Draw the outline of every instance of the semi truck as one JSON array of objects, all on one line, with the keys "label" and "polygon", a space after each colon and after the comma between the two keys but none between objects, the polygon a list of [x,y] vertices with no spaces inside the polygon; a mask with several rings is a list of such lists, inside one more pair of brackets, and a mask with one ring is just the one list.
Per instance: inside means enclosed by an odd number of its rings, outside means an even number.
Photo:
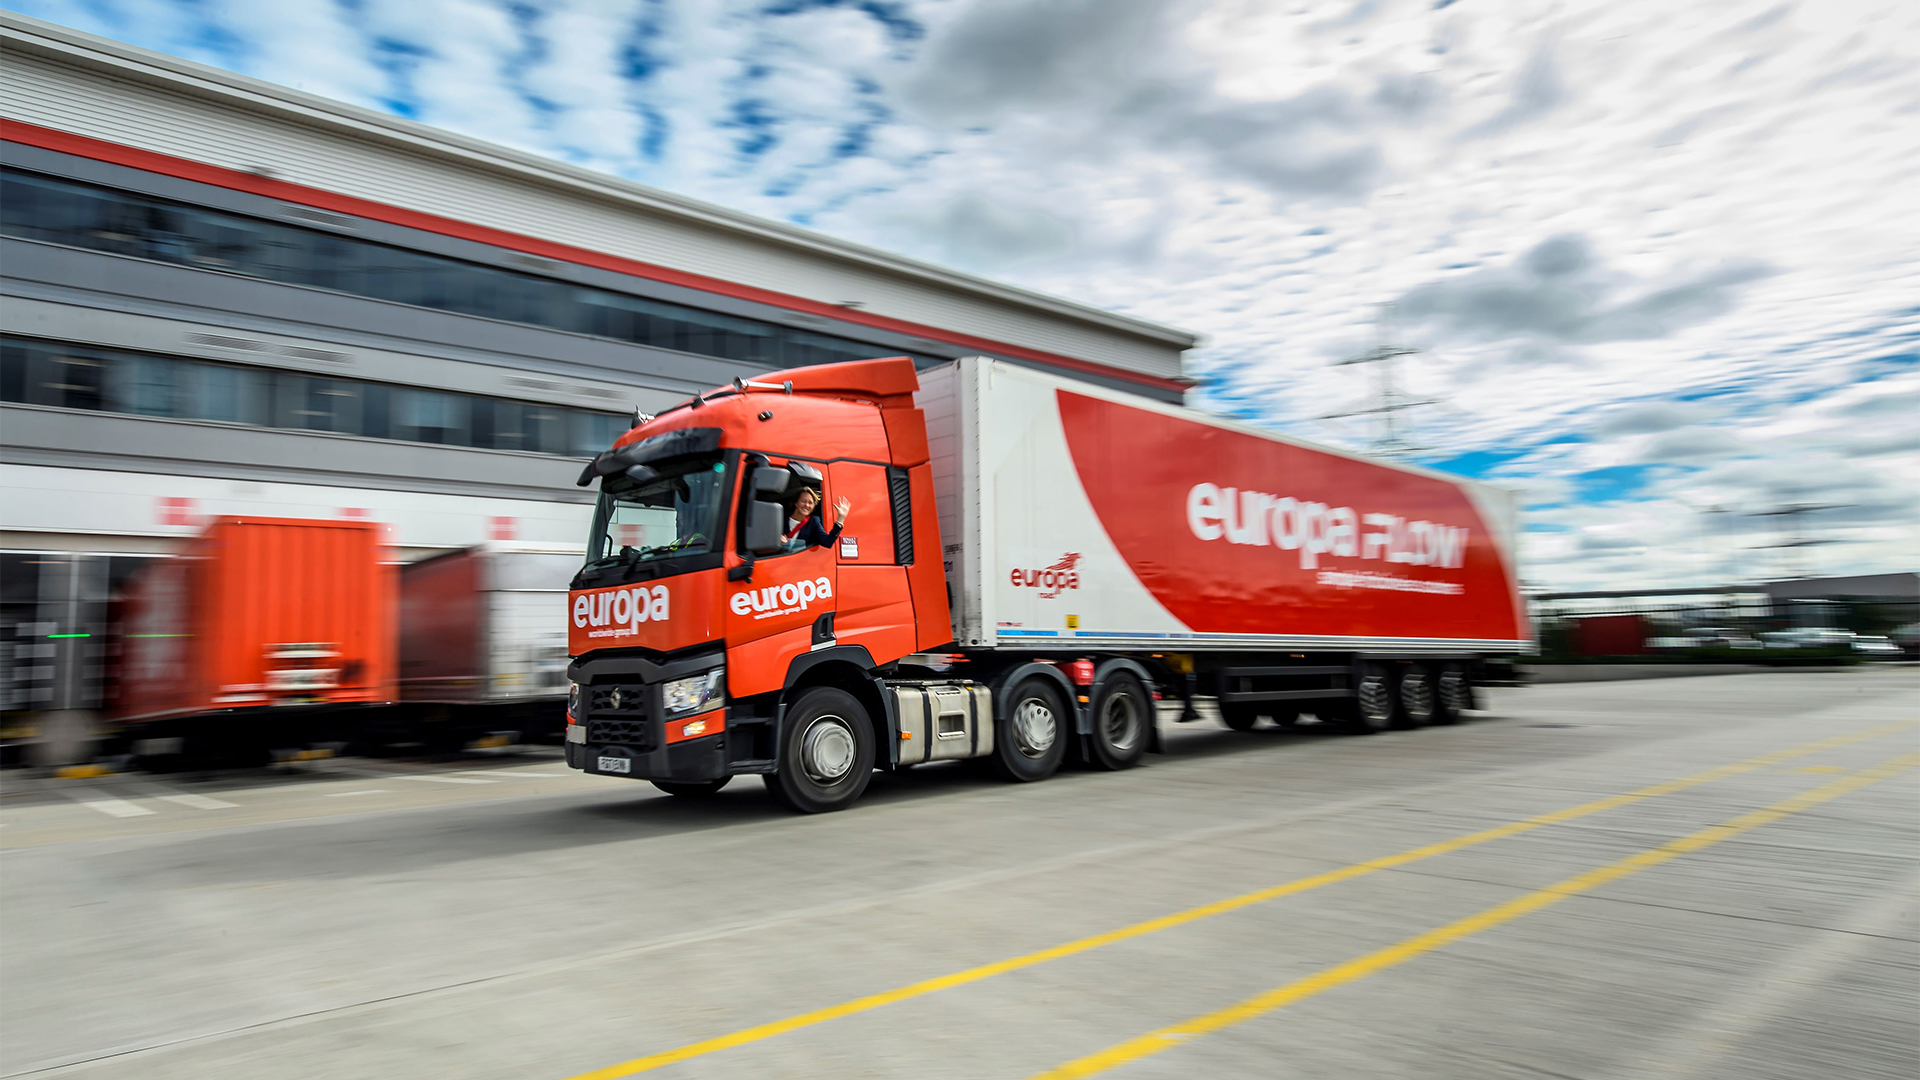
[{"label": "semi truck", "polygon": [[[1410,465],[1374,460],[1195,411],[981,357],[920,371],[905,357],[807,367],[733,383],[639,422],[583,468],[578,484],[600,486],[584,562],[570,584],[566,760],[575,770],[645,780],[676,796],[708,796],[739,775],[758,775],[778,800],[803,813],[842,809],[860,797],[873,773],[974,758],[1012,781],[1041,781],[1071,758],[1105,770],[1126,768],[1159,746],[1156,701],[1177,698],[1183,719],[1197,719],[1196,700],[1211,699],[1230,728],[1296,723],[1304,713],[1353,733],[1450,722],[1475,705],[1475,683],[1530,643],[1515,567],[1515,509],[1511,492]],[[809,488],[829,543],[799,544],[791,516]]]}]

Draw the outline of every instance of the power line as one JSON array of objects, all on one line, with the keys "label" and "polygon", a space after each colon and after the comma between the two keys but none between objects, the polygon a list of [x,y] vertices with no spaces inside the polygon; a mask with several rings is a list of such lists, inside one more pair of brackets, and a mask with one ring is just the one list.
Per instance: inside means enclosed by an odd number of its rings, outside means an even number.
[{"label": "power line", "polygon": [[1334,366],[1372,365],[1375,373],[1375,387],[1371,406],[1321,415],[1315,419],[1328,420],[1367,416],[1376,417],[1375,436],[1371,449],[1376,454],[1387,457],[1404,458],[1431,449],[1416,445],[1407,438],[1401,414],[1414,408],[1438,403],[1438,399],[1418,399],[1407,396],[1398,386],[1397,358],[1421,353],[1419,349],[1393,343],[1393,303],[1379,304],[1376,320],[1378,344],[1365,352],[1337,361]]}]

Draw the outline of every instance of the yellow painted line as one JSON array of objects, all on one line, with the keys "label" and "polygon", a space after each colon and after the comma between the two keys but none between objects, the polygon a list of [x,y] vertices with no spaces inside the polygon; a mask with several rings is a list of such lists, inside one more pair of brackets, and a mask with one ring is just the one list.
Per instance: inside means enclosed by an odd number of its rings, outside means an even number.
[{"label": "yellow painted line", "polygon": [[1687,777],[1616,795],[1277,885],[993,963],[986,964],[706,1039],[577,1075],[567,1080],[615,1080],[709,1054],[1078,954],[1281,898],[1495,840],[1775,765],[1804,756],[1913,728],[1914,720],[1901,720],[1831,737],[1717,767]]},{"label": "yellow painted line", "polygon": [[1795,771],[1807,774],[1837,773],[1845,771],[1841,766],[1821,765],[1807,765],[1798,767]]},{"label": "yellow painted line", "polygon": [[1135,1038],[1033,1076],[1030,1080],[1077,1080],[1123,1066],[1366,977],[1474,935],[1544,909],[1569,898],[1782,819],[1920,766],[1920,752],[1909,752],[1759,810],[1752,811],[1618,861],[1582,873],[1344,963],[1246,999],[1235,1004]]}]

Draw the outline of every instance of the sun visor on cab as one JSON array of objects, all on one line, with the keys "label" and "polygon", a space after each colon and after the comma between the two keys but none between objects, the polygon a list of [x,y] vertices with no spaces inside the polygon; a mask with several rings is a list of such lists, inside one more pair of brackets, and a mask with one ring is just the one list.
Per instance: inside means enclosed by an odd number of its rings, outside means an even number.
[{"label": "sun visor on cab", "polygon": [[685,456],[713,452],[719,449],[722,433],[720,428],[684,428],[651,437],[601,453],[589,462],[576,482],[577,486],[588,487],[596,478],[622,473],[636,465],[651,464]]}]

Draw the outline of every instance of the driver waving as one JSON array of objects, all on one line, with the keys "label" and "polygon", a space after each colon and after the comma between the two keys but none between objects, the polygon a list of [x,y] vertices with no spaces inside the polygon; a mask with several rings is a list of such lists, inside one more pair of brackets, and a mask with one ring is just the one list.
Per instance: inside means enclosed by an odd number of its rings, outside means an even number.
[{"label": "driver waving", "polygon": [[796,498],[786,540],[786,550],[790,552],[803,550],[813,546],[830,546],[838,540],[850,509],[850,501],[843,496],[835,499],[836,523],[830,531],[823,524],[819,491],[809,486],[802,488]]}]

